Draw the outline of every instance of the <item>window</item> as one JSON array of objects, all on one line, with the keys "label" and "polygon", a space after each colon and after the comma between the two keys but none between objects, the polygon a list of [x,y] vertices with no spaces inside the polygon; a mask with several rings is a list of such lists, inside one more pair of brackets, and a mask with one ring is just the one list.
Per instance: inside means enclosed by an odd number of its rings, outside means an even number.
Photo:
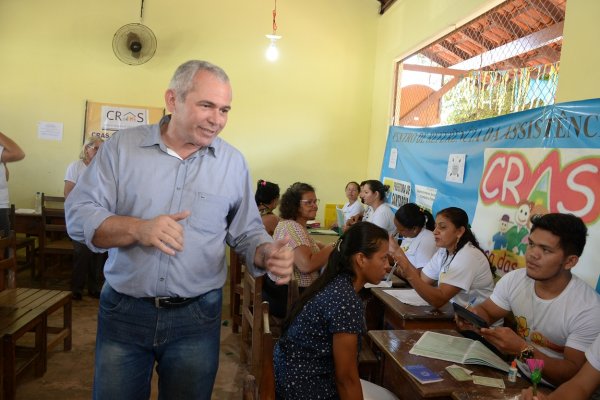
[{"label": "window", "polygon": [[476,120],[523,110],[554,103],[559,71],[566,0],[508,0],[414,54],[398,62],[393,121],[395,125],[430,126],[451,124]]}]

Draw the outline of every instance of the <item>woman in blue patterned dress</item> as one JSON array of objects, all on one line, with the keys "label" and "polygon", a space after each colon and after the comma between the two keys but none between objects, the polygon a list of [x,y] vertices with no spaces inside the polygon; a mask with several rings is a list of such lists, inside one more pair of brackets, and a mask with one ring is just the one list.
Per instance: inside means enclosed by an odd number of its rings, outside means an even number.
[{"label": "woman in blue patterned dress", "polygon": [[274,361],[277,399],[363,399],[358,370],[358,355],[361,334],[365,331],[363,303],[357,293],[366,282],[379,283],[384,277],[388,268],[388,235],[385,230],[369,222],[358,222],[347,230],[337,242],[322,275],[301,294],[284,323],[283,333],[274,350]]}]

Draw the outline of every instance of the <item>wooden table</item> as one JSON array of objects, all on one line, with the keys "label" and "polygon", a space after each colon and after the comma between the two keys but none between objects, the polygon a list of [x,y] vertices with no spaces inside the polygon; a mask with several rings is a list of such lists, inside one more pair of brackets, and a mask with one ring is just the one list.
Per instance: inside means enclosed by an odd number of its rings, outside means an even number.
[{"label": "wooden table", "polygon": [[34,213],[32,214],[25,214],[15,213],[15,225],[13,229],[16,233],[22,233],[39,237],[43,234],[43,226],[42,215]]},{"label": "wooden table", "polygon": [[335,243],[339,239],[339,235],[335,234],[323,234],[318,232],[320,231],[316,230],[313,230],[309,229],[309,233],[312,238],[317,242],[320,242],[324,244],[328,244]]},{"label": "wooden table", "polygon": [[[414,306],[403,303],[389,294],[385,293],[386,290],[407,290],[405,289],[394,289],[372,288],[373,299],[367,306],[367,330],[378,329],[453,329],[455,328],[453,307],[448,303],[439,310],[431,306]],[[379,314],[374,317],[373,314]]]},{"label": "wooden table", "polygon": [[[521,378],[517,378],[517,383],[508,383],[506,373],[489,367],[470,364],[464,366],[477,375],[502,379],[506,386],[505,390],[475,385],[472,381],[460,382],[455,380],[445,369],[451,362],[409,354],[409,351],[425,331],[421,330],[391,330],[389,331],[369,331],[368,335],[376,349],[381,355],[380,369],[375,383],[379,383],[395,394],[401,399],[451,399],[454,393],[485,393],[491,396],[500,395],[506,390],[518,390],[528,387],[529,383]],[[421,384],[412,378],[401,366],[421,364],[443,377],[443,381],[426,384]],[[452,335],[461,336],[455,331],[444,329],[436,332]],[[487,399],[497,397],[478,397]]]}]

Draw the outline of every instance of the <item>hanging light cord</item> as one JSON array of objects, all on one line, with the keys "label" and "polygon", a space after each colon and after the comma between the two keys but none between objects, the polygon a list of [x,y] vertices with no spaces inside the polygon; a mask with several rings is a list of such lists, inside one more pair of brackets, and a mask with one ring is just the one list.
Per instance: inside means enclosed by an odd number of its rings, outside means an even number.
[{"label": "hanging light cord", "polygon": [[274,8],[272,12],[273,18],[272,25],[273,31],[273,35],[275,35],[277,30],[276,15],[277,15],[276,4],[276,0],[275,1],[275,3]]},{"label": "hanging light cord", "polygon": [[140,18],[140,22],[143,22],[143,12],[144,4],[144,0],[141,0]]}]

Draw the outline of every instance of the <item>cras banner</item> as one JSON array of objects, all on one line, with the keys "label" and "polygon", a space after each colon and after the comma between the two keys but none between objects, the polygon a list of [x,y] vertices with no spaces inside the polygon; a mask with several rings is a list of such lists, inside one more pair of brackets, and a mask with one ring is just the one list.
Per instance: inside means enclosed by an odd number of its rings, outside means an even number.
[{"label": "cras banner", "polygon": [[380,180],[391,186],[387,201],[395,208],[409,202],[415,202],[436,212],[448,206],[462,207],[468,213],[473,230],[489,258],[501,274],[525,266],[524,256],[532,215],[550,212],[572,213],[582,218],[589,228],[588,241],[584,253],[574,271],[589,283],[595,285],[599,270],[595,261],[600,259],[600,203],[598,199],[600,195],[600,98],[549,106],[484,120],[442,127],[417,128],[390,126]]}]

